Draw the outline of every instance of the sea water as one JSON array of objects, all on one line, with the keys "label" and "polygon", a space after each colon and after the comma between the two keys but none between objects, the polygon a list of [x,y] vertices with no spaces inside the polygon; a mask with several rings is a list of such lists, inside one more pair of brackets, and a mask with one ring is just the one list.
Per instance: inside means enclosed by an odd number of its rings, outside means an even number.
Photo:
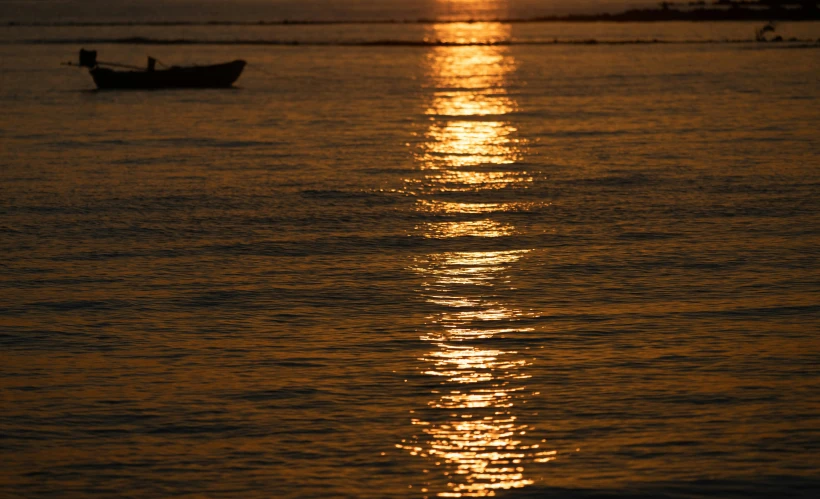
[{"label": "sea water", "polygon": [[[3,26],[0,53],[0,497],[586,497],[809,497],[818,492],[820,267],[820,64],[817,23],[779,26],[795,42],[753,44],[754,24],[665,24],[412,23],[356,25]],[[96,91],[86,71],[59,65],[83,48],[99,50],[99,60],[143,64],[147,54],[167,64],[220,62],[240,58],[250,63],[233,90]]]}]

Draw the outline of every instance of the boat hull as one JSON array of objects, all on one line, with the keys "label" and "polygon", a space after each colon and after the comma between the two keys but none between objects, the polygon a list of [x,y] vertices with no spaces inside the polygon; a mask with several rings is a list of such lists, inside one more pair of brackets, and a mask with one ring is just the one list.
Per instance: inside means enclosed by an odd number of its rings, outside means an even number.
[{"label": "boat hull", "polygon": [[174,67],[165,70],[145,71],[116,71],[108,68],[96,67],[89,71],[98,89],[152,89],[175,88],[226,88],[231,86],[240,76],[246,64],[244,60],[237,60],[227,63],[206,66]]}]

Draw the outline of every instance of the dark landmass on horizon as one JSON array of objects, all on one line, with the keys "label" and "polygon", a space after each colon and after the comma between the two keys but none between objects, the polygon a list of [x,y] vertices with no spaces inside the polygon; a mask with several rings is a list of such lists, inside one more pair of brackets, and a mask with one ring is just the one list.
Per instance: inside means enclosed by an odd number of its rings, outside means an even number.
[{"label": "dark landmass on horizon", "polygon": [[424,18],[412,20],[294,20],[288,19],[273,21],[219,21],[199,22],[177,21],[104,21],[26,22],[8,21],[7,26],[190,26],[279,25],[369,24],[420,24],[474,22],[496,22],[515,23],[548,22],[699,22],[744,21],[774,22],[781,21],[820,21],[820,1],[810,0],[715,0],[708,7],[706,1],[680,2],[660,2],[658,8],[632,9],[617,13],[573,14],[519,18],[467,19],[432,19]]},{"label": "dark landmass on horizon", "polygon": [[648,9],[632,9],[616,14],[601,13],[597,14],[538,17],[531,20],[538,22],[598,22],[602,21],[623,22],[653,22],[676,21],[692,22],[703,21],[711,22],[724,21],[820,21],[820,2],[809,0],[788,1],[776,0],[716,0],[708,8],[705,1],[681,2],[659,2],[660,8]]}]

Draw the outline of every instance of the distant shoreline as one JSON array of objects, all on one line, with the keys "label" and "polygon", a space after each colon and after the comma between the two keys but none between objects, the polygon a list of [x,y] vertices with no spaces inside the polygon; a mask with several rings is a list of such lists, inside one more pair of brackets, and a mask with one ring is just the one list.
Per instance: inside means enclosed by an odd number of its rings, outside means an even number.
[{"label": "distant shoreline", "polygon": [[288,25],[330,25],[353,24],[442,24],[487,22],[500,23],[576,23],[599,22],[628,23],[677,22],[730,22],[745,21],[768,22],[789,22],[820,21],[820,9],[760,9],[737,7],[732,9],[710,8],[700,8],[689,10],[679,10],[674,8],[648,9],[631,9],[620,13],[572,14],[557,16],[543,16],[528,18],[456,19],[374,20],[305,20],[291,19],[262,21],[70,21],[48,22],[29,22],[7,21],[4,26],[57,27],[132,26],[265,26]]},{"label": "distant shoreline", "polygon": [[605,13],[584,15],[551,16],[534,18],[532,22],[600,22],[604,21],[617,22],[718,22],[727,21],[753,21],[766,22],[789,21],[820,21],[820,9],[789,9],[783,8],[761,9],[739,7],[727,8],[701,8],[686,10],[681,10],[673,8],[649,9],[633,9],[614,14]]}]

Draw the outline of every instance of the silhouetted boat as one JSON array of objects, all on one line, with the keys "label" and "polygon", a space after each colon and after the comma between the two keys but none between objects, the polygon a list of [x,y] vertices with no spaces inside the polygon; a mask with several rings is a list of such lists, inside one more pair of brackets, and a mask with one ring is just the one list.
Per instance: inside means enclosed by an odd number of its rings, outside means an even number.
[{"label": "silhouetted boat", "polygon": [[[149,57],[147,69],[122,64],[101,62],[96,60],[96,51],[81,50],[79,66],[88,67],[95,84],[100,89],[150,89],[173,88],[226,88],[231,86],[240,76],[246,64],[245,60],[237,60],[221,64],[198,66],[173,66],[166,69],[155,69],[156,60]],[[131,71],[121,71],[102,66],[110,66],[127,68]]]}]

